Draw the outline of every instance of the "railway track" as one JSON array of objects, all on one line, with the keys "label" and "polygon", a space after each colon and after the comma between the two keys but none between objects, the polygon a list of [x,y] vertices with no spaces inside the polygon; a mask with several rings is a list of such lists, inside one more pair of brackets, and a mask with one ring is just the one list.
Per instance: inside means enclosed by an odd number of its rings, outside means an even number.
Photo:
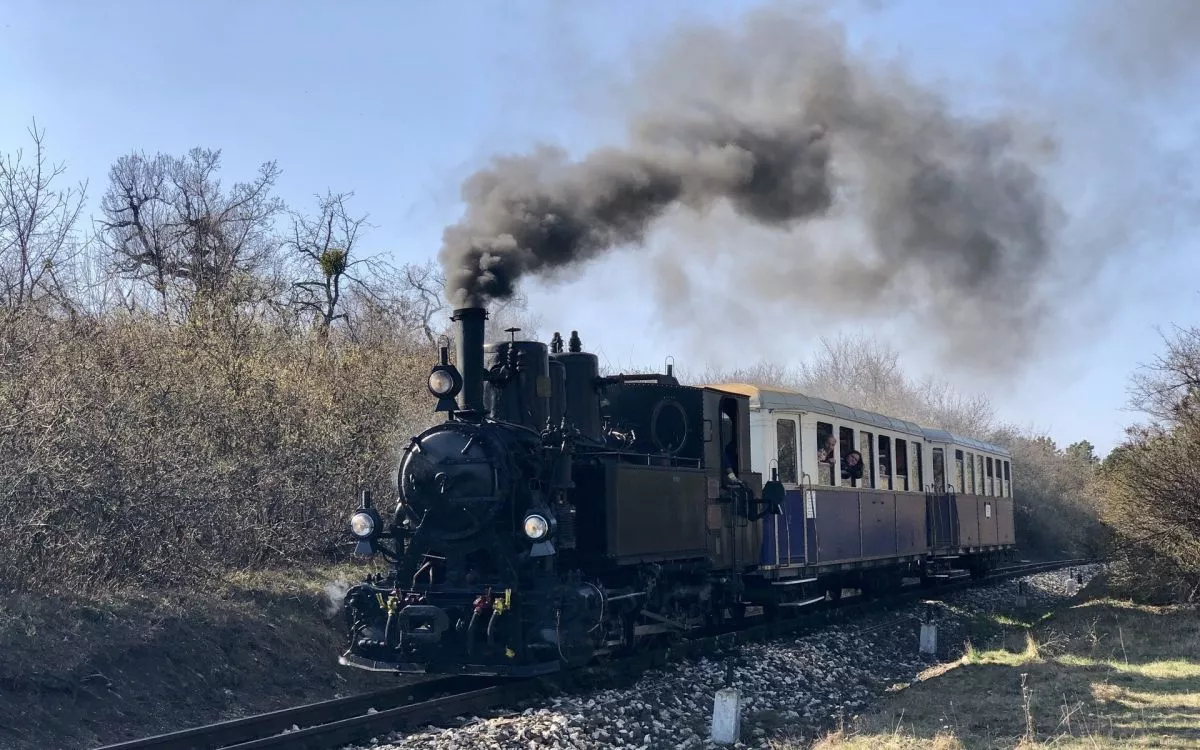
[{"label": "railway track", "polygon": [[869,612],[887,611],[921,599],[988,583],[1098,562],[1093,560],[1075,559],[1051,562],[1025,563],[999,568],[979,580],[967,578],[945,582],[932,589],[913,587],[888,597],[876,599],[848,598],[836,604],[795,617],[776,619],[725,633],[686,640],[664,649],[642,653],[604,665],[541,678],[513,679],[458,676],[435,678],[390,689],[316,703],[97,748],[104,750],[327,750],[392,732],[412,729],[521,702],[596,678],[613,679],[614,666],[629,679],[642,672],[675,661],[729,648],[735,645],[816,630],[838,621],[844,621]]}]

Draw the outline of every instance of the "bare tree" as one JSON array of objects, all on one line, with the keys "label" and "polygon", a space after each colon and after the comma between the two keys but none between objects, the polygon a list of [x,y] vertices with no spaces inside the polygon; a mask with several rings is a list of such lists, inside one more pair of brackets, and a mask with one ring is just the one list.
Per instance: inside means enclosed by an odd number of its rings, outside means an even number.
[{"label": "bare tree", "polygon": [[48,163],[45,146],[45,131],[36,129],[36,121],[28,130],[33,143],[32,159],[27,162],[23,150],[0,157],[0,302],[10,309],[22,307],[41,295],[66,296],[61,277],[73,260],[77,247],[73,243],[76,224],[86,198],[86,181],[75,188],[59,189],[56,184],[65,172],[65,165]]},{"label": "bare tree", "polygon": [[405,318],[413,328],[420,331],[430,344],[436,343],[438,336],[446,332],[447,322],[438,323],[438,316],[447,312],[445,297],[446,278],[440,266],[431,259],[421,264],[408,263],[403,266],[400,273],[401,289]]},{"label": "bare tree", "polygon": [[[348,286],[354,285],[369,299],[381,302],[381,293],[372,287],[374,279],[369,274],[378,262],[370,258],[358,257],[359,234],[366,223],[366,216],[351,217],[346,204],[353,193],[328,193],[323,197],[317,196],[318,210],[315,216],[307,216],[293,211],[290,236],[285,244],[303,263],[302,279],[294,282],[294,305],[311,314],[322,337],[327,337],[333,322],[349,317],[344,296]],[[367,273],[355,272],[359,267]]]},{"label": "bare tree", "polygon": [[164,313],[169,313],[173,300],[188,309],[198,299],[254,296],[256,274],[271,264],[279,246],[272,222],[283,209],[283,202],[270,194],[279,173],[275,162],[264,163],[253,181],[237,183],[226,193],[216,175],[220,168],[221,151],[195,148],[182,158],[159,153],[151,158],[139,153],[123,157],[110,169],[110,184],[101,204],[100,236],[111,255],[115,271],[123,277],[148,283],[158,296]]},{"label": "bare tree", "polygon": [[1164,429],[1179,424],[1200,413],[1200,327],[1183,328],[1176,326],[1172,338],[1164,337],[1166,352],[1156,358],[1154,362],[1133,375],[1130,396],[1131,406],[1151,417],[1153,428]]}]

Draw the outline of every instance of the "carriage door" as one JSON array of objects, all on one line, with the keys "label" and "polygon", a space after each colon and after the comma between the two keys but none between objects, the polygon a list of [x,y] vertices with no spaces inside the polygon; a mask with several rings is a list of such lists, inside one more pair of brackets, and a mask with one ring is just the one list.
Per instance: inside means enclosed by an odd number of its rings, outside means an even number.
[{"label": "carriage door", "polygon": [[771,545],[775,551],[774,557],[780,565],[801,564],[805,558],[805,522],[803,489],[800,485],[799,444],[797,419],[792,416],[781,416],[775,421],[776,439],[777,480],[784,485],[786,493],[781,515],[765,516],[763,530],[766,544]]}]

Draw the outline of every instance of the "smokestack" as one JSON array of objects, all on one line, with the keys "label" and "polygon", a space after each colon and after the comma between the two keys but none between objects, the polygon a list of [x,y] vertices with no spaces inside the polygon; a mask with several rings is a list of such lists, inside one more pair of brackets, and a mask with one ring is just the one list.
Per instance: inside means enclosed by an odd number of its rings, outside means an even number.
[{"label": "smokestack", "polygon": [[456,338],[456,352],[457,366],[463,379],[462,396],[463,409],[484,412],[483,395],[485,322],[488,316],[484,307],[469,307],[454,310],[451,321],[459,323]]}]

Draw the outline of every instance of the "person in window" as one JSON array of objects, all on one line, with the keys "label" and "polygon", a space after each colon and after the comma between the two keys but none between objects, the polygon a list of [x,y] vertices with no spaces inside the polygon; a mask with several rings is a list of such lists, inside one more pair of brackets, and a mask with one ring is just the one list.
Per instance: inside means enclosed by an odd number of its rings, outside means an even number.
[{"label": "person in window", "polygon": [[851,450],[842,460],[842,478],[858,480],[862,478],[863,474],[863,465],[861,453],[856,450]]},{"label": "person in window", "polygon": [[835,449],[838,440],[831,434],[826,436],[823,447],[818,450],[817,461],[833,465],[836,454]]}]

